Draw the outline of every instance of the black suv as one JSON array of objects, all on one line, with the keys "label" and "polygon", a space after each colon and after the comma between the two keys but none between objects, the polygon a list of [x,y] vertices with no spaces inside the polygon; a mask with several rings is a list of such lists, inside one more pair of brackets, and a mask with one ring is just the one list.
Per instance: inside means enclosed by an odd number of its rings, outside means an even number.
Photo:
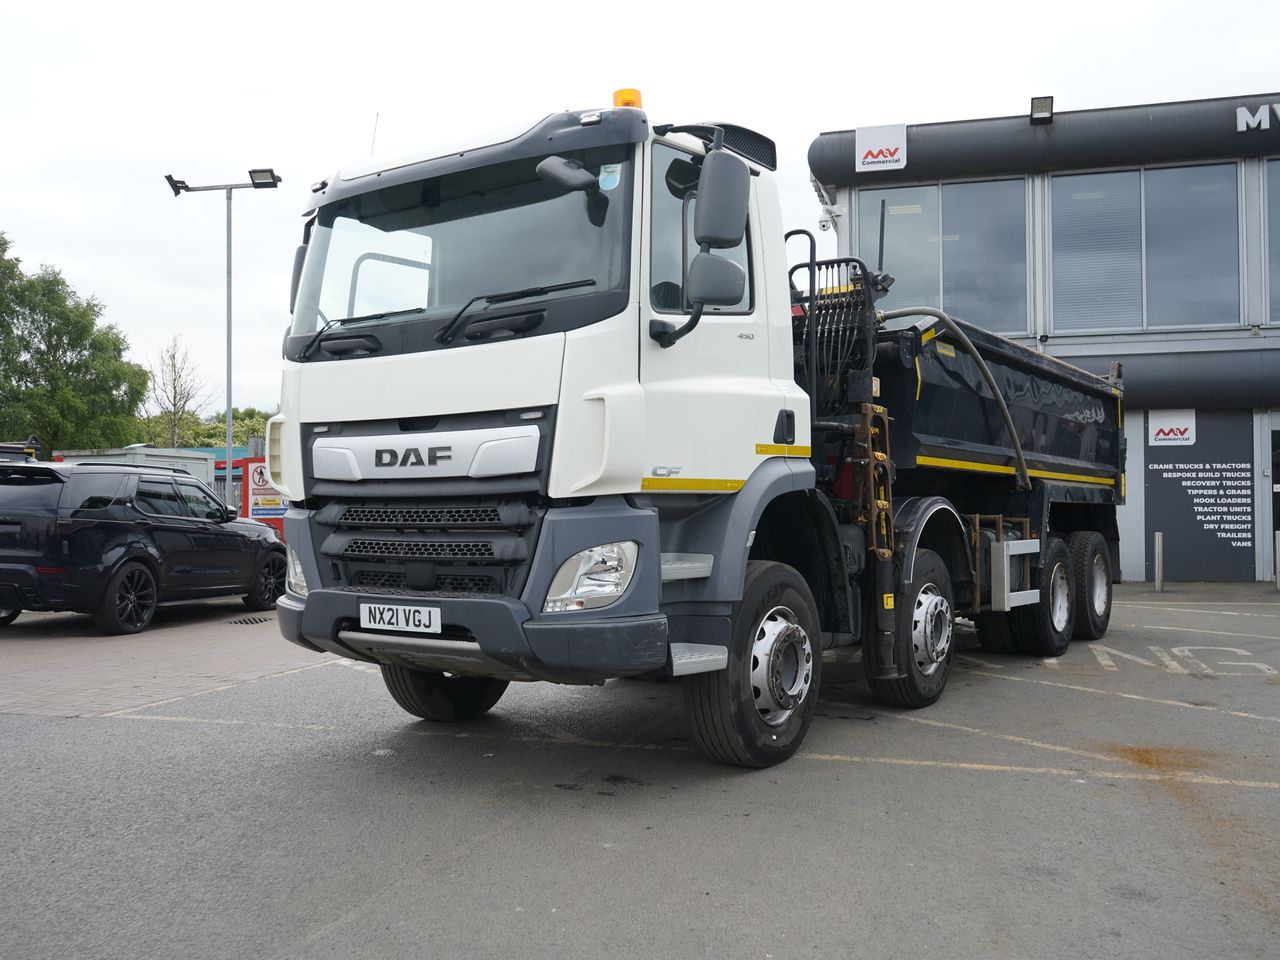
[{"label": "black suv", "polygon": [[92,612],[99,628],[108,633],[135,633],[147,627],[160,603],[240,594],[251,610],[270,610],[284,590],[286,563],[284,546],[270,525],[237,517],[207,488],[182,470],[92,463],[73,463],[0,463],[0,627],[13,622],[22,610]]}]

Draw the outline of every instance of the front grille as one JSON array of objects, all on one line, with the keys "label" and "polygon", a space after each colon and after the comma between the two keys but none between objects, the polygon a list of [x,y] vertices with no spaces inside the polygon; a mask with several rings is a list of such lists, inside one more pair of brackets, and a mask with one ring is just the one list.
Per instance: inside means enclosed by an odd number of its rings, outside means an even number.
[{"label": "front grille", "polygon": [[377,558],[426,559],[431,560],[491,559],[495,557],[492,542],[445,542],[398,540],[352,539],[347,544],[341,555],[346,559]]},{"label": "front grille", "polygon": [[[442,589],[418,590],[405,587],[377,587],[377,593],[381,596],[397,596],[446,599],[451,598],[459,599],[478,598],[490,599],[495,596],[495,592],[468,592]],[[355,585],[342,585],[328,588],[339,592],[352,593],[369,593],[371,588]]]},{"label": "front grille", "polygon": [[445,527],[460,526],[499,525],[503,519],[500,512],[496,506],[451,506],[429,507],[354,506],[345,508],[337,523],[343,526],[389,526],[398,527],[441,526]]},{"label": "front grille", "polygon": [[[434,590],[441,592],[448,592],[454,595],[471,594],[494,594],[499,592],[497,579],[488,576],[443,574],[436,577]],[[361,570],[355,574],[354,587],[387,590],[406,589],[407,575],[402,572],[365,570]],[[408,589],[410,593],[419,592]]]}]

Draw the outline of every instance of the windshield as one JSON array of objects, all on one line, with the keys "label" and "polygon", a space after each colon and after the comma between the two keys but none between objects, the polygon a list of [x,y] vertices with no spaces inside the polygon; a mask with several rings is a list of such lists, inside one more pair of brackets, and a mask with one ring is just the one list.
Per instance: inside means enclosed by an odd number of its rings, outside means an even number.
[{"label": "windshield", "polygon": [[[538,177],[535,170],[543,155],[372,191],[320,208],[309,245],[294,315],[292,334],[308,334],[328,323],[357,318],[353,326],[431,321],[440,327],[470,300],[486,294],[565,284],[569,288],[544,292],[530,302],[577,297],[626,288],[632,166],[630,144],[559,153],[594,173],[599,188],[570,194]],[[484,304],[477,304],[471,312],[483,313]]]}]

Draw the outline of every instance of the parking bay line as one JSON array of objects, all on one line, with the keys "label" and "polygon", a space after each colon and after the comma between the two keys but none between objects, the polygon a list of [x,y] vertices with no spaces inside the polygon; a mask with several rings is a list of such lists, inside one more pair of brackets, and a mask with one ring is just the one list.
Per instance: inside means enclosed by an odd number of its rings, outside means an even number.
[{"label": "parking bay line", "polygon": [[974,670],[972,674],[1001,679],[1039,684],[1059,688],[1165,705],[1197,710],[1207,710],[1241,718],[1280,723],[1280,717],[1276,717],[1229,710],[1214,706],[1175,700],[1155,698],[1134,694],[1062,683],[1025,677],[1021,677],[978,670]]},{"label": "parking bay line", "polygon": [[236,688],[248,683],[290,675],[305,671],[334,665],[338,661],[336,658],[318,663],[269,674],[247,678],[212,688],[201,690],[175,697],[97,715],[101,717],[123,717],[135,712],[181,701],[195,697]]},{"label": "parking bay line", "polygon": [[[962,770],[981,773],[1022,774],[1080,779],[1114,780],[1141,782],[1171,782],[1211,786],[1223,786],[1256,789],[1280,790],[1280,782],[1230,779],[1180,771],[1157,773],[1042,767],[963,761],[952,761],[843,754],[802,752],[796,754],[796,758],[814,761]],[[549,739],[544,736],[502,736],[458,731],[414,730],[416,736],[483,742],[520,743],[558,747],[588,747],[688,753],[694,751],[693,747],[649,743],[604,741],[582,738],[566,741]],[[334,731],[340,728],[318,724],[298,724],[264,721],[135,714],[122,714],[111,719],[238,726],[299,729],[320,732]]]},{"label": "parking bay line", "polygon": [[1191,628],[1151,625],[1144,624],[1140,625],[1132,624],[1124,626],[1130,629],[1150,629],[1180,632],[1187,632],[1210,636],[1220,636],[1265,639],[1280,641],[1280,637],[1269,635],[1261,635],[1245,633],[1237,633],[1218,630],[1207,630]]},{"label": "parking bay line", "polygon": [[1257,618],[1280,619],[1280,614],[1270,614],[1239,611],[1209,610],[1200,608],[1180,607],[1168,607],[1152,604],[1129,602],[1114,602],[1112,606],[1121,606],[1147,610],[1158,610],[1177,613],[1200,613],[1205,614],[1253,617]]}]

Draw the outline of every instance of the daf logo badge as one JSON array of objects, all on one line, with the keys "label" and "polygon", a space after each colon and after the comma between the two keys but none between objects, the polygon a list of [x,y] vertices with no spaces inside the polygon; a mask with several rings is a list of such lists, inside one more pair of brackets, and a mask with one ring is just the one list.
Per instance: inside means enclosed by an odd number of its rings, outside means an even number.
[{"label": "daf logo badge", "polygon": [[381,468],[394,467],[433,466],[452,459],[450,446],[427,447],[425,462],[421,449],[412,447],[401,451],[389,448],[375,450],[374,466]]}]

